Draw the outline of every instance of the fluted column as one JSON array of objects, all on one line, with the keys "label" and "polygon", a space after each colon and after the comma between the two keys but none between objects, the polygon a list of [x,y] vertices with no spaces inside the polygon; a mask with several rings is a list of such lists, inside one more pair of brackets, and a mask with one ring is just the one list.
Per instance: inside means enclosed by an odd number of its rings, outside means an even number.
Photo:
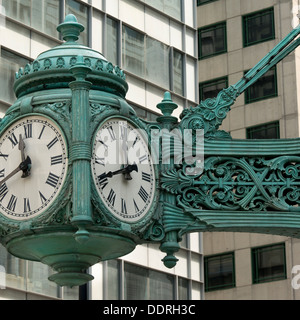
[{"label": "fluted column", "polygon": [[73,214],[72,223],[79,228],[75,235],[76,240],[81,243],[89,239],[89,234],[85,227],[92,222],[91,197],[90,161],[91,157],[90,134],[90,121],[89,92],[92,83],[85,80],[86,76],[90,72],[90,68],[85,65],[82,56],[77,56],[77,63],[69,69],[77,79],[69,84],[72,91],[72,142],[70,150],[70,159],[72,163],[73,179]]}]

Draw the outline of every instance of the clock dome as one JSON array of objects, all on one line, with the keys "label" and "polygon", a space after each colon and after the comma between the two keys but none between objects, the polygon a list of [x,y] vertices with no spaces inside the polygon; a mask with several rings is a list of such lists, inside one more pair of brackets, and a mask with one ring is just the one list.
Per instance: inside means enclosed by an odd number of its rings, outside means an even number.
[{"label": "clock dome", "polygon": [[115,66],[110,62],[100,53],[88,47],[78,44],[77,41],[80,34],[84,29],[84,26],[79,23],[74,15],[71,14],[66,16],[65,21],[56,28],[61,34],[65,42],[60,45],[42,53],[31,63],[20,69],[16,74],[16,78],[14,86],[14,90],[17,98],[39,91],[51,89],[55,89],[68,88],[70,82],[75,79],[69,69],[76,64],[79,56],[83,57],[84,62],[91,70],[86,80],[92,83],[92,90],[98,90],[111,93],[124,98],[128,90],[128,85],[126,81],[124,72],[117,66]]}]

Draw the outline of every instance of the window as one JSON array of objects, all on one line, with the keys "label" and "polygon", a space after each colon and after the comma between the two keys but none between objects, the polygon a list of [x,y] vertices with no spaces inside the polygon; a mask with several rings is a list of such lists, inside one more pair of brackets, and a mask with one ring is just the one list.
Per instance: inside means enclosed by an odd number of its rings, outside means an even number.
[{"label": "window", "polygon": [[54,37],[58,38],[58,33],[56,28],[59,23],[59,4],[57,0],[46,0],[42,1],[38,0],[32,0],[32,10],[31,25],[36,29]]},{"label": "window", "polygon": [[285,245],[283,242],[282,244],[272,245],[271,246],[254,248],[252,250],[252,261],[253,281],[254,284],[285,279],[286,279]]},{"label": "window", "polygon": [[227,44],[226,25],[226,21],[218,24],[211,26],[199,29],[198,31],[199,43],[199,59],[200,59],[227,52]]},{"label": "window", "polygon": [[224,89],[228,87],[228,77],[223,77],[221,78],[205,82],[199,84],[199,93],[200,101],[203,101],[209,98],[213,98],[217,97],[218,93],[223,89]]},{"label": "window", "polygon": [[31,0],[2,0],[2,5],[5,9],[5,14],[9,17],[19,21],[25,24],[30,25],[31,5]]},{"label": "window", "polygon": [[146,37],[146,79],[159,85],[165,88],[169,88],[170,79],[169,62],[170,52],[169,47],[162,43],[150,37]]},{"label": "window", "polygon": [[106,32],[106,59],[116,65],[117,63],[118,65],[118,22],[115,20],[107,17]]},{"label": "window", "polygon": [[180,277],[178,277],[178,300],[188,300],[189,296],[188,298],[189,285],[188,280]]},{"label": "window", "polygon": [[[175,92],[182,95],[183,93],[183,54],[175,49],[171,49],[170,47],[155,39],[147,36],[127,26],[123,25],[122,28],[122,68],[159,86]],[[171,77],[170,72],[172,68],[172,75]]]},{"label": "window", "polygon": [[30,60],[22,57],[12,52],[1,47],[0,54],[0,67],[1,71],[0,86],[0,100],[4,101],[8,103],[13,103],[16,98],[13,90],[13,86],[15,79],[15,74],[19,69],[20,67],[24,68],[26,64],[31,62]]},{"label": "window", "polygon": [[124,300],[170,300],[174,299],[174,283],[175,279],[174,276],[145,268],[127,263],[125,263],[124,266]]},{"label": "window", "polygon": [[243,36],[244,43],[244,47],[250,46],[260,42],[271,40],[276,38],[275,37],[274,12],[275,9],[271,8],[266,10],[250,14],[243,17],[243,28],[244,38]]},{"label": "window", "polygon": [[178,94],[183,95],[183,55],[179,52],[175,50],[173,52],[173,91]]},{"label": "window", "polygon": [[145,67],[144,69],[145,63],[145,35],[128,27],[123,25],[122,30],[123,37],[122,38],[122,64],[123,68],[132,73],[138,76],[143,77],[145,76]]},{"label": "window", "polygon": [[245,103],[247,104],[261,100],[266,99],[273,97],[275,97],[278,95],[277,86],[277,77],[276,66],[273,67],[273,68],[268,71],[265,75],[260,78],[251,86],[245,90]]},{"label": "window", "polygon": [[49,35],[54,37],[58,37],[58,33],[56,28],[59,23],[59,2],[56,0],[46,0],[42,1],[38,0],[3,0],[2,2],[7,16],[21,22]]},{"label": "window", "polygon": [[159,10],[160,10],[166,14],[170,15],[171,17],[176,19],[181,20],[182,13],[181,4],[181,0],[171,0],[173,1],[167,0],[146,0],[145,2],[150,5],[154,7]]},{"label": "window", "polygon": [[81,23],[85,28],[85,30],[80,34],[79,39],[79,43],[84,45],[88,45],[88,23],[89,19],[88,14],[88,7],[83,4],[73,0],[66,0],[66,15],[69,14],[74,14],[76,17],[79,23]]},{"label": "window", "polygon": [[248,128],[247,129],[247,139],[280,139],[279,121],[278,121],[270,123],[256,126]]},{"label": "window", "polygon": [[106,291],[107,295],[106,299],[109,300],[117,300],[120,298],[119,285],[119,279],[120,281],[119,273],[119,269],[120,269],[118,260],[108,260],[107,263],[107,271],[106,275],[107,283],[107,289]]},{"label": "window", "polygon": [[228,253],[224,254],[218,255],[204,258],[205,276],[205,291],[210,291],[235,287],[235,282],[234,259],[234,253]]}]

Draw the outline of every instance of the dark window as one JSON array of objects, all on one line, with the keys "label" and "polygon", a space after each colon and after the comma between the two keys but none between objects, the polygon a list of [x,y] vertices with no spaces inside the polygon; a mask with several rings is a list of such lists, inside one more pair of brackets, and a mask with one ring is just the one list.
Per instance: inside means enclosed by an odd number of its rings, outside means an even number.
[{"label": "dark window", "polygon": [[200,101],[203,101],[209,98],[212,98],[217,97],[218,93],[223,89],[228,87],[228,77],[222,77],[224,78],[215,79],[210,81],[204,82],[199,84],[199,93]]},{"label": "dark window", "polygon": [[215,25],[198,29],[199,45],[199,59],[205,58],[211,56],[227,52],[227,43],[226,26],[226,22],[222,22]]},{"label": "dark window", "polygon": [[271,40],[275,38],[274,12],[273,8],[269,9],[243,16],[243,20],[244,42],[244,47],[250,46],[260,42]]},{"label": "dark window", "polygon": [[266,99],[273,97],[275,97],[278,95],[277,86],[277,77],[276,66],[273,67],[273,68],[269,70],[266,74],[261,77],[252,85],[247,89],[245,91],[245,103],[247,104],[261,100]]},{"label": "dark window", "polygon": [[256,126],[248,128],[247,129],[247,139],[278,139],[280,138],[279,121],[278,121],[270,123]]},{"label": "dark window", "polygon": [[254,284],[285,279],[286,279],[285,244],[284,244],[271,245],[271,246],[255,248],[252,249],[252,259],[253,281]]},{"label": "dark window", "polygon": [[235,287],[235,282],[234,259],[234,253],[228,253],[224,254],[215,256],[205,257],[204,261],[205,267],[205,291],[210,291]]}]

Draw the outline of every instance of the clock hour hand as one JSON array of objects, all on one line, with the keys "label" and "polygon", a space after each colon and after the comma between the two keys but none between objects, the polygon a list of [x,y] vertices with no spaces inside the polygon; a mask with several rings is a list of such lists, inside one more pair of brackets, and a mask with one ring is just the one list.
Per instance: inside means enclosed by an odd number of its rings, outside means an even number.
[{"label": "clock hour hand", "polygon": [[[134,171],[138,172],[138,168],[136,164],[131,164],[133,165],[128,165],[125,167],[121,169],[114,171],[115,172],[110,171],[107,173],[102,174],[101,177],[103,179],[107,178],[111,178],[116,175],[119,174],[124,174],[125,178],[126,178],[127,174],[129,174],[133,171]],[[132,178],[131,179],[125,179],[127,180],[131,180]]]},{"label": "clock hour hand", "polygon": [[3,179],[0,182],[0,186],[13,176],[20,171],[23,171],[23,173],[22,177],[26,177],[28,176],[30,171],[31,160],[27,155],[27,158],[23,161],[21,162],[19,166],[10,173]]}]

